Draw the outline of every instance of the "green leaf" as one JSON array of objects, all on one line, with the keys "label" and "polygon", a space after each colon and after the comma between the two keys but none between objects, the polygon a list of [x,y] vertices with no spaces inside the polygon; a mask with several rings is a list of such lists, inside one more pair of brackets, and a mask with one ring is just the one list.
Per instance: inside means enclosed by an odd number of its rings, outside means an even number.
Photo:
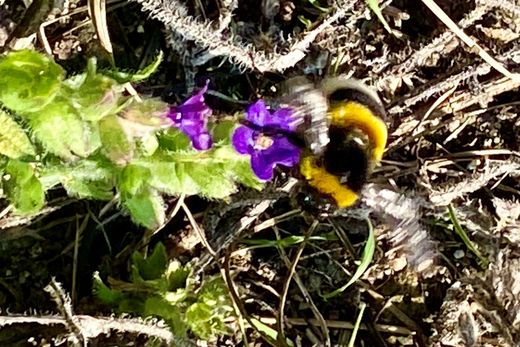
[{"label": "green leaf", "polygon": [[121,113],[120,111],[120,119],[119,120],[126,133],[133,137],[144,137],[159,131],[159,130],[171,127],[172,121],[167,117],[169,106],[161,100],[156,98],[148,98],[139,102],[132,98]]},{"label": "green leaf", "polygon": [[233,169],[233,173],[235,174],[235,179],[240,183],[247,187],[253,188],[254,189],[259,190],[263,189],[264,185],[258,178],[253,171],[251,167],[250,160],[248,157],[243,157],[235,162]]},{"label": "green leaf", "polygon": [[390,34],[395,35],[394,31],[393,31],[384,17],[382,13],[381,9],[379,5],[379,1],[377,0],[366,0],[366,2],[368,6],[374,13],[383,26]]},{"label": "green leaf", "polygon": [[150,156],[154,154],[157,150],[159,147],[159,143],[156,135],[154,134],[150,134],[150,135],[143,137],[139,142],[139,148],[141,153],[145,156]]},{"label": "green leaf", "polygon": [[132,256],[132,263],[137,269],[140,276],[143,280],[152,280],[161,278],[164,273],[167,269],[168,260],[166,250],[162,243],[157,243],[151,255],[146,258],[144,258],[142,254],[138,252],[134,252]]},{"label": "green leaf", "polygon": [[17,123],[4,111],[0,109],[0,153],[11,158],[16,159],[26,155],[35,156],[35,151],[33,146],[22,127]]},{"label": "green leaf", "polygon": [[184,193],[188,195],[197,194],[199,191],[196,184],[190,176],[186,174],[184,169],[185,163],[176,163],[173,158],[170,160],[154,155],[145,161],[139,162],[139,164],[149,169],[152,173],[149,183],[150,186],[161,192],[171,195],[176,195]]},{"label": "green leaf", "polygon": [[229,290],[221,275],[217,275],[207,279],[203,282],[202,286],[199,292],[198,299],[199,302],[203,302],[210,306],[214,309],[233,311],[231,301],[229,295]]},{"label": "green leaf", "polygon": [[104,181],[88,181],[77,179],[73,179],[71,180],[67,180],[62,183],[67,192],[68,196],[87,199],[106,200],[112,199],[114,195],[113,190],[113,186],[110,182]]},{"label": "green leaf", "polygon": [[237,126],[237,122],[230,120],[224,120],[215,125],[211,130],[212,136],[214,143],[225,144],[230,144],[231,138],[233,132]]},{"label": "green leaf", "polygon": [[160,148],[171,151],[175,152],[180,151],[186,151],[191,149],[192,147],[190,139],[183,132],[176,128],[170,128],[158,134],[158,139]]},{"label": "green leaf", "polygon": [[75,111],[64,98],[56,98],[56,100],[42,109],[37,113],[31,113],[27,118],[34,135],[39,142],[43,145],[46,150],[64,159],[69,160],[75,159],[77,156],[82,157],[86,157],[99,148],[100,144],[97,128],[86,122],[82,121]]},{"label": "green leaf", "polygon": [[137,71],[133,73],[129,72],[115,71],[105,71],[104,74],[112,78],[121,84],[129,82],[136,82],[144,80],[148,78],[157,70],[163,59],[164,55],[162,51],[160,51],[153,61],[147,66],[142,69]]},{"label": "green leaf", "polygon": [[86,159],[69,164],[58,164],[50,162],[42,171],[40,178],[40,180],[46,189],[49,189],[61,183],[65,186],[69,184],[70,181],[89,181],[96,182],[98,181],[109,182],[113,181],[114,170],[110,163],[97,158],[99,160],[86,160]]},{"label": "green leaf", "polygon": [[184,266],[177,260],[171,260],[163,276],[167,279],[168,286],[167,290],[170,291],[175,290],[186,287],[186,282],[190,274],[191,270],[189,266]]},{"label": "green leaf", "polygon": [[354,347],[355,345],[355,341],[359,330],[363,315],[367,305],[363,302],[361,302],[359,309],[359,311],[354,327],[352,331],[352,335],[350,337],[349,342],[347,347]]},{"label": "green leaf", "polygon": [[164,205],[164,201],[158,192],[154,190],[146,190],[128,198],[124,198],[123,204],[128,210],[133,221],[138,224],[150,229],[155,229],[163,224],[165,220]]},{"label": "green leaf", "polygon": [[346,284],[332,292],[321,296],[325,299],[329,299],[341,293],[345,290],[351,285],[355,283],[363,274],[367,269],[371,262],[372,261],[375,249],[375,244],[376,242],[373,228],[371,223],[368,219],[367,221],[369,228],[369,233],[368,238],[366,243],[361,257],[361,261],[353,276]]},{"label": "green leaf", "polygon": [[184,321],[184,316],[183,311],[180,307],[176,307],[170,304],[162,298],[157,296],[154,296],[147,298],[144,307],[144,312],[143,312],[145,316],[154,316],[159,317],[163,319],[167,322],[171,329],[173,334],[180,337],[184,337],[187,335],[188,327]]},{"label": "green leaf", "polygon": [[122,293],[119,291],[111,289],[107,286],[104,283],[100,277],[97,270],[93,275],[93,292],[96,297],[107,304],[116,305],[119,303],[122,298]]},{"label": "green leaf", "polygon": [[125,196],[129,196],[136,195],[140,191],[144,190],[149,185],[149,181],[151,176],[151,172],[148,168],[141,166],[130,164],[121,171],[118,187],[121,192]]},{"label": "green leaf", "polygon": [[213,157],[225,163],[225,167],[230,177],[232,177],[237,181],[248,187],[259,190],[263,188],[263,184],[254,173],[252,170],[250,162],[250,156],[240,154],[230,145],[218,147],[213,153]]},{"label": "green leaf", "polygon": [[211,322],[213,314],[214,313],[208,305],[204,303],[197,302],[193,304],[187,309],[186,314],[186,322],[195,335],[204,340],[206,340],[212,337],[212,326]]},{"label": "green leaf", "polygon": [[[255,318],[251,318],[252,326],[253,324],[254,328],[261,332],[266,336],[270,338],[273,342],[277,341],[278,337],[278,332],[274,329],[266,325],[257,319]],[[295,346],[294,342],[293,342],[288,338],[286,338],[286,342],[289,347],[291,347]]]},{"label": "green leaf", "polygon": [[0,59],[0,102],[13,111],[22,114],[26,112],[36,112],[52,102],[59,90],[64,74],[63,69],[49,58],[42,54],[35,51],[25,50],[10,52],[10,53]]},{"label": "green leaf", "polygon": [[45,196],[43,188],[41,183],[36,176],[33,166],[29,163],[22,162],[15,160],[9,160],[5,169],[5,173],[9,175],[9,179],[4,181],[4,187],[7,197],[15,207],[17,212],[21,214],[28,214],[37,212],[43,207]]},{"label": "green leaf", "polygon": [[209,161],[203,162],[186,163],[184,166],[185,173],[190,176],[193,181],[198,186],[198,190],[197,194],[210,198],[225,198],[232,194],[236,189],[235,185],[226,169],[225,164],[217,163]]},{"label": "green leaf", "polygon": [[483,269],[487,269],[489,264],[489,260],[479,252],[479,250],[474,246],[469,237],[462,227],[456,215],[455,210],[450,203],[448,206],[448,211],[450,219],[453,224],[454,229],[455,233],[459,236],[468,249],[477,256],[479,260],[479,264]]},{"label": "green leaf", "polygon": [[116,112],[120,106],[121,88],[115,85],[115,81],[103,75],[89,73],[85,73],[66,80],[65,83],[69,88],[66,95],[84,120],[93,121],[97,121],[108,115]]},{"label": "green leaf", "polygon": [[113,162],[118,165],[124,165],[130,161],[133,157],[135,144],[132,139],[123,128],[118,117],[114,115],[110,115],[110,116],[103,118],[99,123],[101,143],[102,143],[102,153]]}]

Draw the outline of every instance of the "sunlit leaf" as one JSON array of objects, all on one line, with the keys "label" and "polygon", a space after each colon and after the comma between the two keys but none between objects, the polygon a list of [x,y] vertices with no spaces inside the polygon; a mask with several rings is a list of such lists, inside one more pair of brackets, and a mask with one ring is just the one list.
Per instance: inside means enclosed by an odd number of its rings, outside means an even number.
[{"label": "sunlit leaf", "polygon": [[35,151],[33,146],[22,127],[12,119],[12,117],[2,110],[0,110],[0,153],[14,159],[27,155],[35,156]]},{"label": "sunlit leaf", "polygon": [[3,186],[8,199],[15,207],[17,212],[21,214],[28,214],[37,212],[43,207],[45,196],[42,184],[35,175],[34,169],[32,164],[14,160],[9,160],[5,168],[5,173],[9,176],[4,178],[4,182]]},{"label": "sunlit leaf", "polygon": [[119,116],[111,115],[100,120],[99,124],[102,149],[103,154],[113,162],[119,165],[123,165],[129,162],[132,158],[134,154],[135,143],[123,128],[119,120]]},{"label": "sunlit leaf", "polygon": [[128,197],[124,199],[123,204],[128,210],[133,221],[149,229],[154,229],[163,224],[165,220],[164,207],[164,201],[158,192],[154,190],[145,190],[133,196]]},{"label": "sunlit leaf", "polygon": [[64,75],[64,71],[61,67],[48,57],[35,51],[25,50],[11,52],[0,59],[0,102],[12,111],[22,114],[26,112],[34,112],[39,110],[52,102],[58,92]]},{"label": "sunlit leaf", "polygon": [[144,80],[148,78],[157,70],[163,59],[164,55],[162,51],[159,52],[153,61],[148,65],[142,69],[135,72],[110,71],[105,71],[104,74],[112,78],[120,83],[133,82],[138,82]]},{"label": "sunlit leaf", "polygon": [[53,103],[49,104],[38,112],[29,114],[28,121],[35,137],[48,151],[65,159],[69,160],[73,159],[77,156],[82,157],[86,157],[100,147],[99,135],[96,127],[89,123],[82,121],[75,111],[65,99],[58,98]]}]

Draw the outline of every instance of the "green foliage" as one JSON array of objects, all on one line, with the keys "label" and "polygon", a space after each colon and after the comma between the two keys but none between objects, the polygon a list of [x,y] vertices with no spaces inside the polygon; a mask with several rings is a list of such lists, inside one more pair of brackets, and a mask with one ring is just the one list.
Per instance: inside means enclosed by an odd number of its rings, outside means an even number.
[{"label": "green foliage", "polygon": [[22,214],[28,214],[36,212],[43,207],[44,201],[44,192],[42,184],[36,176],[35,170],[32,164],[10,159],[5,167],[5,173],[9,176],[4,178],[4,182],[3,186],[7,196],[14,205],[17,211]]},{"label": "green foliage", "polygon": [[391,34],[395,34],[386,20],[383,15],[381,9],[377,0],[366,0],[366,2],[368,6],[374,13],[385,29],[386,30]]},{"label": "green foliage", "polygon": [[0,133],[0,154],[15,159],[28,155],[33,156],[36,154],[33,146],[22,127],[17,123],[4,111],[0,109],[0,129],[3,129]]},{"label": "green foliage", "polygon": [[115,115],[111,115],[101,120],[99,124],[102,147],[102,151],[105,156],[117,165],[124,165],[129,162],[130,162],[134,154],[134,143],[125,132],[119,121],[119,117]]},{"label": "green foliage", "polygon": [[195,288],[194,276],[189,264],[183,266],[178,260],[168,260],[163,244],[158,244],[149,257],[145,258],[140,253],[134,253],[131,260],[131,283],[112,281],[111,287],[106,286],[96,272],[94,276],[94,293],[101,300],[117,309],[119,313],[127,312],[145,316],[153,316],[161,318],[168,323],[174,335],[185,338],[190,332],[201,339],[206,340],[229,332],[225,324],[225,319],[231,316],[233,311],[225,284],[221,277],[208,278],[199,288]]},{"label": "green foliage", "polygon": [[87,157],[100,147],[99,135],[94,128],[89,122],[84,122],[74,108],[70,105],[69,101],[61,97],[56,97],[53,103],[47,105],[35,113],[31,113],[26,119],[33,132],[34,136],[43,147],[49,152],[67,161],[75,160],[78,157]]},{"label": "green foliage", "polygon": [[448,213],[451,221],[453,225],[454,232],[458,235],[466,246],[479,260],[479,264],[483,269],[487,269],[489,264],[489,260],[483,255],[480,252],[474,245],[469,237],[462,227],[456,215],[456,211],[450,203],[448,206]]},{"label": "green foliage", "polygon": [[5,195],[16,208],[17,213],[32,213],[43,207],[45,191],[60,185],[73,197],[106,200],[119,196],[119,204],[135,222],[148,228],[156,228],[165,221],[163,195],[198,194],[207,198],[224,198],[235,191],[237,182],[260,190],[261,185],[250,168],[248,157],[237,154],[230,144],[230,136],[236,125],[235,121],[225,121],[209,125],[215,144],[209,151],[194,151],[189,139],[179,130],[171,127],[171,120],[166,117],[170,106],[158,99],[133,97],[124,93],[125,83],[138,81],[148,77],[156,70],[162,58],[162,53],[148,66],[134,74],[110,71],[98,71],[95,59],[89,60],[86,72],[66,78],[63,69],[43,54],[27,50],[10,53],[0,58],[0,107],[5,107],[10,112],[0,111],[0,159],[7,163],[10,180],[3,183]]},{"label": "green foliage", "polygon": [[23,50],[8,54],[0,59],[0,102],[12,111],[17,113],[36,112],[43,107],[53,101],[54,97],[58,94],[64,74],[63,69],[49,58],[37,52],[28,50]]},{"label": "green foliage", "polygon": [[142,69],[137,71],[133,73],[118,71],[107,71],[106,75],[117,81],[118,83],[135,82],[144,80],[148,78],[157,70],[163,59],[164,55],[160,50],[158,54],[152,63]]}]

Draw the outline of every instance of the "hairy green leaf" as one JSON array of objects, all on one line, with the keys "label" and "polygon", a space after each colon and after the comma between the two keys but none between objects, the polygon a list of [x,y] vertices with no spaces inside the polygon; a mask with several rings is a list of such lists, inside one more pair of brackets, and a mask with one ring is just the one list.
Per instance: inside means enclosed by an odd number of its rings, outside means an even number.
[{"label": "hairy green leaf", "polygon": [[75,159],[76,156],[82,157],[86,157],[95,151],[100,146],[99,135],[96,127],[89,123],[82,121],[70,104],[64,98],[58,98],[52,103],[47,105],[37,113],[31,113],[28,119],[30,125],[36,138],[44,147],[48,151],[64,159],[69,160]]},{"label": "hairy green leaf", "polygon": [[140,139],[138,143],[140,152],[145,156],[150,156],[154,154],[159,147],[159,143],[156,135],[155,134],[151,134],[149,135],[144,137]]},{"label": "hairy green leaf", "polygon": [[10,53],[0,59],[0,102],[13,111],[22,114],[26,112],[36,112],[52,102],[59,90],[64,74],[63,69],[52,60],[46,56],[35,51],[25,50],[10,52]]},{"label": "hairy green leaf", "polygon": [[35,171],[32,164],[14,160],[9,160],[5,169],[5,173],[10,176],[4,182],[4,187],[7,197],[15,207],[17,212],[21,214],[28,214],[37,212],[43,207],[45,196],[42,184],[35,175]]},{"label": "hairy green leaf", "polygon": [[154,155],[146,160],[140,161],[139,164],[149,169],[153,173],[148,183],[152,187],[161,192],[171,195],[176,195],[184,193],[188,195],[195,194],[198,192],[197,186],[190,176],[187,176],[184,171],[184,163],[176,163],[173,159],[169,160]]},{"label": "hairy green leaf", "polygon": [[64,81],[68,87],[66,96],[70,99],[72,105],[73,105],[84,120],[93,121],[97,121],[108,115],[116,112],[120,106],[120,101],[122,88],[118,87],[113,80],[105,76],[97,74],[85,73]]},{"label": "hairy green leaf", "polygon": [[115,80],[120,83],[135,82],[141,81],[150,77],[157,69],[161,63],[163,59],[164,55],[162,51],[159,51],[159,53],[151,63],[147,66],[142,69],[135,72],[109,71],[105,71],[104,74],[111,77]]},{"label": "hairy green leaf", "polygon": [[144,137],[163,129],[171,127],[172,121],[167,117],[168,109],[168,105],[164,102],[155,98],[149,98],[139,102],[134,99],[130,100],[128,104],[122,112],[120,112],[120,122],[126,133],[133,137]]},{"label": "hairy green leaf", "polygon": [[229,145],[231,140],[232,134],[237,126],[237,122],[230,120],[224,120],[215,125],[211,131],[213,138],[214,143],[216,144]]},{"label": "hairy green leaf", "polygon": [[22,127],[17,123],[4,111],[0,109],[0,154],[16,159],[26,155],[35,155],[34,148]]},{"label": "hairy green leaf", "polygon": [[95,182],[99,181],[108,182],[114,181],[113,178],[115,171],[109,162],[101,160],[101,158],[96,158],[99,160],[83,160],[68,164],[63,164],[51,163],[43,169],[40,178],[40,180],[46,189],[49,189],[61,183],[66,186],[68,182],[76,180],[81,181],[88,181]]},{"label": "hairy green leaf", "polygon": [[184,166],[186,174],[188,174],[197,186],[197,194],[210,198],[223,198],[227,197],[235,191],[236,187],[230,176],[225,164],[217,162],[206,161],[207,162],[186,163]]},{"label": "hairy green leaf", "polygon": [[192,145],[190,140],[183,132],[176,128],[171,128],[159,133],[158,138],[159,144],[162,149],[171,151],[175,152],[180,151],[186,151],[191,149]]},{"label": "hairy green leaf", "polygon": [[73,179],[71,180],[67,180],[62,182],[69,196],[74,197],[89,199],[108,200],[112,199],[114,195],[113,190],[113,186],[110,182],[104,181],[91,181],[85,180]]},{"label": "hairy green leaf", "polygon": [[118,187],[122,195],[126,196],[130,196],[134,195],[148,187],[149,181],[151,177],[151,172],[148,168],[141,166],[129,164],[121,172],[119,180]]},{"label": "hairy green leaf", "polygon": [[123,204],[128,210],[133,221],[149,229],[154,229],[163,224],[165,220],[164,207],[164,201],[158,192],[154,190],[145,190],[133,196],[128,197],[123,200]]},{"label": "hairy green leaf", "polygon": [[102,145],[102,153],[113,162],[118,165],[123,165],[129,162],[132,158],[134,154],[135,144],[133,140],[122,127],[118,117],[114,115],[109,116],[104,118],[99,122],[100,134]]},{"label": "hairy green leaf", "polygon": [[177,307],[170,304],[164,299],[158,296],[152,296],[147,298],[144,306],[144,312],[143,312],[145,316],[157,316],[165,320],[171,328],[174,335],[181,337],[187,336],[188,328],[184,320],[184,313],[181,307]]},{"label": "hairy green leaf", "polygon": [[265,185],[260,181],[251,168],[250,159],[246,157],[244,157],[237,160],[234,165],[232,169],[235,175],[235,180],[247,187],[249,187],[257,190],[261,190]]}]

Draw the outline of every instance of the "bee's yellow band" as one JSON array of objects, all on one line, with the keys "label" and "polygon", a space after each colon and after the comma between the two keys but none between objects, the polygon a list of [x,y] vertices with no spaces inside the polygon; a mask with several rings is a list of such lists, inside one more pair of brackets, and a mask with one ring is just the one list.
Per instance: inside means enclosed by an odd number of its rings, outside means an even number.
[{"label": "bee's yellow band", "polygon": [[382,159],[386,145],[387,139],[387,129],[384,121],[377,116],[367,107],[357,102],[350,101],[338,107],[331,108],[331,124],[340,127],[355,127],[361,130],[367,135],[372,146],[372,158],[375,162],[379,162]]},{"label": "bee's yellow band", "polygon": [[358,200],[358,195],[353,191],[344,185],[341,184],[338,177],[329,173],[323,168],[317,166],[312,157],[303,157],[300,163],[300,170],[302,175],[306,178],[310,185],[319,191],[320,193],[328,195],[333,199],[340,208],[345,208],[354,204]]}]

